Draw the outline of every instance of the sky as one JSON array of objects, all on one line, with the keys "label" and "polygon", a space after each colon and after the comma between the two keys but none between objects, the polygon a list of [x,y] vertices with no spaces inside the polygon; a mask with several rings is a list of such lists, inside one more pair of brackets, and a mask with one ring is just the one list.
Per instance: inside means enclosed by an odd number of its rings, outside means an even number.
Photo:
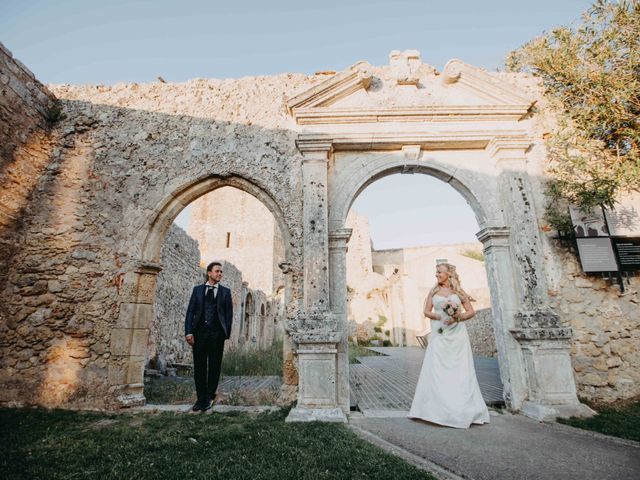
[{"label": "sky", "polygon": [[[325,0],[321,2],[298,1],[138,0],[0,0],[0,41],[45,84],[112,84],[120,82],[154,82],[159,75],[169,82],[180,82],[195,78],[232,78],[293,72],[309,74],[326,70],[340,71],[362,59],[374,65],[387,65],[390,50],[418,49],[421,53],[422,61],[441,70],[452,57],[489,70],[500,69],[507,53],[553,27],[576,21],[592,2],[583,0],[457,0],[453,1],[409,0]],[[424,175],[394,175],[373,183],[357,198],[354,208],[369,217],[375,248],[396,248],[406,246],[473,241],[478,227],[473,214],[462,197],[449,186]],[[185,226],[188,210],[176,222]],[[429,207],[437,204],[448,205],[446,209]]]}]

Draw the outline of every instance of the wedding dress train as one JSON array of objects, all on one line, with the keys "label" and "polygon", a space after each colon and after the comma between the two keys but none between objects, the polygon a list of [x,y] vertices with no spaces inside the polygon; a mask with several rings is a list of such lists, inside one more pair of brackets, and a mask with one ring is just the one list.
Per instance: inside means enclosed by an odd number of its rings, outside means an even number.
[{"label": "wedding dress train", "polygon": [[[478,385],[469,338],[466,327],[462,321],[446,326],[439,320],[431,320],[432,331],[425,355],[410,412],[408,416],[447,426],[459,428],[467,428],[473,423],[480,424],[489,423],[489,414]],[[435,294],[433,298],[434,311],[444,318],[448,318],[442,309],[448,300],[460,304],[459,298],[455,293],[446,297]]]}]

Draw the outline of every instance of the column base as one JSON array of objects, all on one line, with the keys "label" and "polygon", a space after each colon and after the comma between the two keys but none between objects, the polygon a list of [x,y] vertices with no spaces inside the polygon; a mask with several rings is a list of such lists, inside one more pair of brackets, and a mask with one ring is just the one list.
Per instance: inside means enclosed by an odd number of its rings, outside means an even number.
[{"label": "column base", "polygon": [[144,385],[140,383],[138,384],[132,384],[122,385],[117,388],[118,391],[115,398],[116,402],[120,408],[126,408],[146,405],[146,399],[143,392]]},{"label": "column base", "polygon": [[549,405],[525,401],[520,410],[521,414],[539,421],[554,421],[559,417],[592,417],[597,413],[587,406],[581,403],[557,405]]},{"label": "column base", "polygon": [[341,408],[312,408],[296,407],[291,410],[284,422],[311,422],[315,421],[341,423],[347,423],[347,418]]}]

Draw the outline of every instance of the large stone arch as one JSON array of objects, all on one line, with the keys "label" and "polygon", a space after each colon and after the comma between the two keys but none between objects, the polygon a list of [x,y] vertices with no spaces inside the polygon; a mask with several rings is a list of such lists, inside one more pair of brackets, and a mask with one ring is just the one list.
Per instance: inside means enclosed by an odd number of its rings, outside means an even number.
[{"label": "large stone arch", "polygon": [[[491,294],[493,315],[501,374],[509,406],[520,408],[526,396],[526,380],[523,373],[525,368],[517,342],[509,332],[516,326],[509,320],[517,309],[517,300],[510,281],[498,277],[506,271],[513,271],[507,240],[509,232],[503,213],[496,199],[498,195],[495,179],[459,168],[446,160],[454,155],[443,155],[438,152],[424,152],[409,159],[401,152],[372,152],[368,155],[359,152],[358,156],[366,159],[367,168],[360,168],[348,159],[335,161],[333,175],[329,181],[330,259],[331,308],[334,314],[342,320],[338,323],[346,329],[348,324],[346,298],[342,293],[346,288],[346,244],[351,232],[345,225],[348,213],[354,201],[368,186],[380,179],[393,174],[421,174],[431,176],[449,184],[464,198],[474,212],[480,229],[477,235],[483,244],[486,256],[487,272]],[[345,339],[349,334],[345,331],[342,343],[338,348],[338,372],[346,372],[340,382],[343,401],[348,398],[348,348]],[[483,149],[472,153],[479,161],[490,161]],[[502,255],[495,250],[495,240],[504,242]],[[501,263],[502,269],[493,268],[497,263]]]},{"label": "large stone arch", "polygon": [[376,181],[392,174],[426,174],[451,185],[467,202],[475,214],[478,225],[482,228],[490,222],[494,224],[500,223],[504,224],[499,211],[487,212],[489,202],[486,196],[486,192],[479,189],[473,189],[473,183],[464,173],[446,164],[430,162],[426,164],[417,160],[409,160],[400,153],[388,153],[371,160],[366,169],[351,168],[341,173],[334,184],[329,188],[336,193],[331,198],[331,206],[329,214],[331,229],[344,228],[347,215],[354,201],[366,188]]},{"label": "large stone arch", "polygon": [[[136,268],[124,274],[122,289],[123,293],[117,324],[111,333],[110,346],[114,359],[109,368],[109,382],[116,392],[118,401],[122,406],[144,403],[143,386],[143,376],[148,334],[153,315],[153,308],[157,275],[163,267],[159,263],[160,252],[166,233],[177,216],[186,206],[201,196],[225,186],[231,186],[253,195],[265,205],[273,215],[283,237],[286,259],[291,258],[292,250],[290,231],[280,206],[263,186],[239,176],[222,176],[210,175],[190,182],[177,188],[155,207],[136,236],[136,240],[139,244],[140,257]],[[291,286],[290,277],[286,275],[285,297],[291,299]]]}]

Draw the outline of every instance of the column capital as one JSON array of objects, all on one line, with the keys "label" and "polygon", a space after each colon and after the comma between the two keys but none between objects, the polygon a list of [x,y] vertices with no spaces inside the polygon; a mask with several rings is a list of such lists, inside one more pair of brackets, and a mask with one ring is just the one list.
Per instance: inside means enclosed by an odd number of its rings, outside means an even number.
[{"label": "column capital", "polygon": [[476,236],[480,242],[484,244],[485,248],[496,247],[501,247],[499,246],[507,247],[509,244],[510,230],[508,226],[500,227],[488,227],[484,228],[477,233]]},{"label": "column capital", "polygon": [[331,139],[299,139],[295,141],[297,147],[304,157],[303,162],[312,161],[328,161],[333,153],[333,145]]},{"label": "column capital", "polygon": [[342,229],[330,231],[329,236],[329,249],[346,249],[346,245],[351,237],[353,229],[348,228],[342,228]]},{"label": "column capital", "polygon": [[528,136],[522,135],[515,136],[495,137],[489,141],[485,149],[489,156],[495,160],[496,164],[502,168],[511,170],[516,169],[523,169],[527,162],[526,153],[532,143]]}]

